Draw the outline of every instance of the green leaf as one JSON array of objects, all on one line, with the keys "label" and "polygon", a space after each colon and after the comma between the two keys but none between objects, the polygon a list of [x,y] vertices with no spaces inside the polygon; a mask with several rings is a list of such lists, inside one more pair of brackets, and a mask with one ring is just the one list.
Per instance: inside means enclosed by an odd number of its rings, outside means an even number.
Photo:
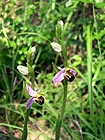
[{"label": "green leaf", "polygon": [[97,2],[99,3],[95,3],[96,8],[104,8],[105,6],[105,2]]}]

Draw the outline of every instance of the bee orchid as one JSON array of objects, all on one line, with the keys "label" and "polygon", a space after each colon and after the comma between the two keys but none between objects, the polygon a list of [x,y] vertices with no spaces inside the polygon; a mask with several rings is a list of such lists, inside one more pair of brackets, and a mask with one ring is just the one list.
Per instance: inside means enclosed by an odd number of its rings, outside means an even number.
[{"label": "bee orchid", "polygon": [[60,82],[65,79],[69,81],[70,82],[72,82],[74,80],[76,73],[76,71],[71,68],[68,69],[64,68],[58,68],[61,70],[54,76],[53,81],[55,83],[56,83]]},{"label": "bee orchid", "polygon": [[44,103],[44,99],[42,95],[38,94],[39,92],[40,94],[40,89],[33,90],[28,83],[27,85],[26,83],[26,88],[30,96],[31,96],[29,100],[27,102],[26,107],[28,110],[35,101],[41,105]]}]

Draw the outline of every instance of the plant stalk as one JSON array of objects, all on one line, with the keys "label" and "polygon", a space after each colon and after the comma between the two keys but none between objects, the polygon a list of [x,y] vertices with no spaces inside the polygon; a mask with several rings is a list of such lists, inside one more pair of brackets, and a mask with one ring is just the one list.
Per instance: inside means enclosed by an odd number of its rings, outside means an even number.
[{"label": "plant stalk", "polygon": [[60,132],[63,119],[65,109],[66,105],[67,95],[67,89],[68,85],[66,79],[63,84],[64,90],[64,95],[62,105],[61,112],[58,116],[57,122],[56,125],[56,136],[55,140],[59,140],[60,136]]},{"label": "plant stalk", "polygon": [[96,133],[95,119],[94,115],[93,104],[93,100],[92,85],[92,41],[90,27],[88,24],[87,29],[87,64],[88,78],[88,88],[89,100],[90,112],[92,120],[94,132]]},{"label": "plant stalk", "polygon": [[[58,118],[56,124],[56,131],[55,140],[59,140],[60,138],[61,131],[60,133],[61,129],[61,127],[63,119],[65,109],[66,105],[67,95],[68,82],[69,81],[65,80],[61,83],[63,83],[64,93],[63,100],[62,104],[61,113],[58,114]],[[63,61],[64,67],[67,67],[67,53],[66,48],[64,42],[64,33],[62,30],[61,36],[62,37],[58,39],[59,42],[61,46],[62,49],[62,53],[61,51]]]},{"label": "plant stalk", "polygon": [[29,118],[30,110],[29,108],[26,112],[25,117],[24,125],[22,137],[22,140],[27,140],[27,126]]}]

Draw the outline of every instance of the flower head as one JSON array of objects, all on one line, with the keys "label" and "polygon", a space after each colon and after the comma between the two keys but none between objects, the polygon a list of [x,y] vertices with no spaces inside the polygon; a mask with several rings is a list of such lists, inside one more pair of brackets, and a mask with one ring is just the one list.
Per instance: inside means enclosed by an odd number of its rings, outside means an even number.
[{"label": "flower head", "polygon": [[35,101],[41,105],[44,103],[44,99],[42,95],[38,94],[39,92],[40,94],[40,89],[33,90],[28,83],[27,85],[26,83],[26,88],[30,96],[31,96],[29,100],[27,102],[26,107],[28,110]]},{"label": "flower head", "polygon": [[53,81],[55,83],[60,82],[65,79],[69,81],[70,82],[72,82],[74,80],[76,73],[76,71],[71,68],[66,70],[65,68],[60,68],[60,71],[54,76]]}]

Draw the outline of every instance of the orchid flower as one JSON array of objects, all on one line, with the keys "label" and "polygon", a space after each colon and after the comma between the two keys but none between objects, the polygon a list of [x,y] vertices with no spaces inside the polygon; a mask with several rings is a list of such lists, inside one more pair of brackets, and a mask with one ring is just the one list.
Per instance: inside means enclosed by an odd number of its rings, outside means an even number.
[{"label": "orchid flower", "polygon": [[39,95],[41,94],[38,95],[39,92],[40,94],[40,89],[33,90],[28,83],[27,85],[26,83],[26,88],[30,96],[31,96],[29,100],[27,102],[26,107],[28,110],[35,101],[40,104],[43,104],[44,103],[44,99],[43,96]]},{"label": "orchid flower", "polygon": [[60,71],[54,76],[53,81],[55,83],[60,82],[65,79],[69,81],[70,82],[72,82],[74,80],[76,73],[76,71],[71,68],[68,69],[64,68],[58,68]]}]

